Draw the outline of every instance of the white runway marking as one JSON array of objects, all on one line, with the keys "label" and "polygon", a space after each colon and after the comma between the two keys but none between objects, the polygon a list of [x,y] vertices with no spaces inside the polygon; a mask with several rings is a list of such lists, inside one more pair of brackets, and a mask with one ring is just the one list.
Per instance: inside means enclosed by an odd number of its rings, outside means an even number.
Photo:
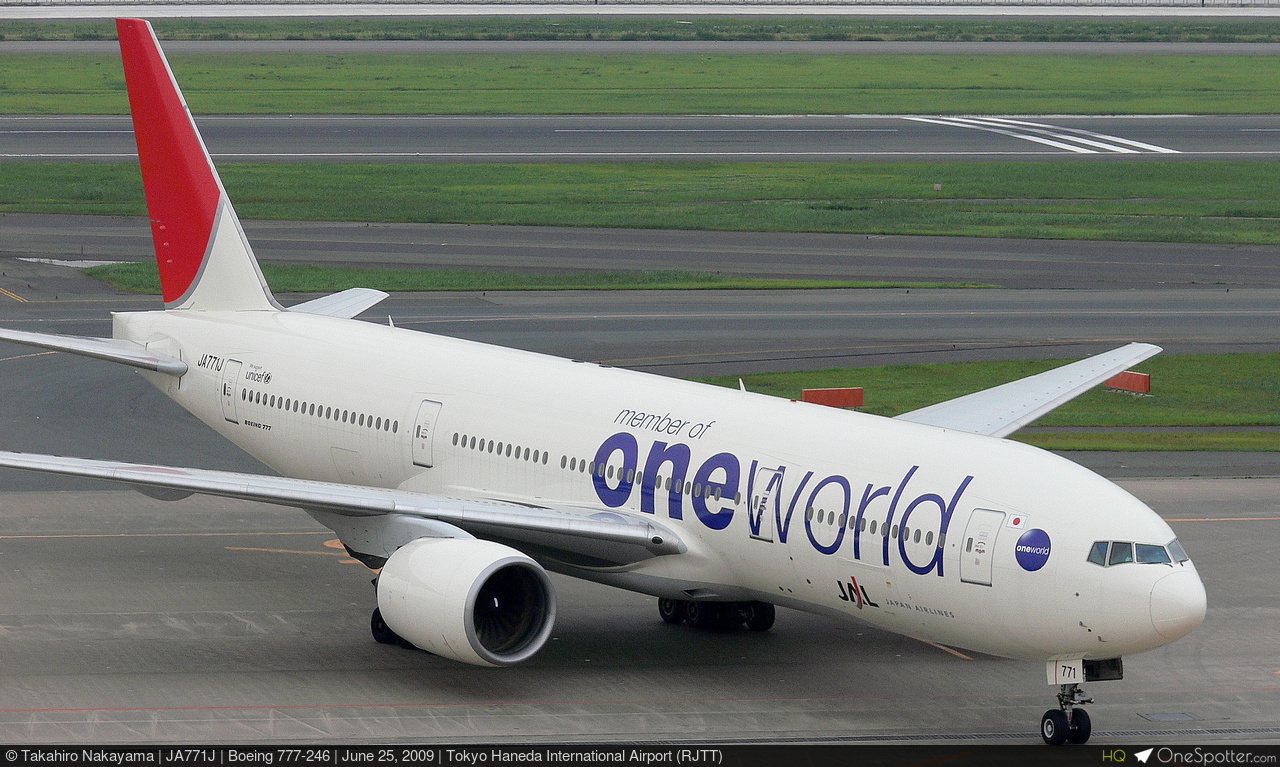
[{"label": "white runway marking", "polygon": [[635,128],[592,128],[590,129],[555,129],[554,133],[735,133],[881,133],[898,132],[898,129],[887,128],[879,129],[825,128],[813,129],[730,129],[702,128],[692,129],[658,128],[649,129]]},{"label": "white runway marking", "polygon": [[911,121],[966,128],[999,134],[1046,145],[1080,154],[1094,154],[1104,151],[1123,154],[1143,153],[1180,154],[1178,150],[1091,131],[1001,117],[942,117],[932,118],[907,116],[902,119]]}]

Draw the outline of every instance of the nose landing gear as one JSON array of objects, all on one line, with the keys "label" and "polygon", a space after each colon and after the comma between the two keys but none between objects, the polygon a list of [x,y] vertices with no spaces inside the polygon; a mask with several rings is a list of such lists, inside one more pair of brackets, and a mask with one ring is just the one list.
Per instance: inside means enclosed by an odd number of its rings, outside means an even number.
[{"label": "nose landing gear", "polygon": [[1081,706],[1092,702],[1092,698],[1088,697],[1077,683],[1059,685],[1060,690],[1057,695],[1059,708],[1046,711],[1042,718],[1041,727],[1042,739],[1049,745],[1060,745],[1064,743],[1083,744],[1088,741],[1091,734],[1091,720],[1087,712]]}]

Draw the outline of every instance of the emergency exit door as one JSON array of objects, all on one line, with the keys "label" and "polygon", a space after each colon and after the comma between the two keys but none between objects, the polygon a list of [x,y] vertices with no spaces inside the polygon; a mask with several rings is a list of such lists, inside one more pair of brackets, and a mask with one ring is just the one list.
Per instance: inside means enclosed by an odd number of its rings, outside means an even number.
[{"label": "emergency exit door", "polygon": [[237,360],[227,360],[224,367],[221,385],[221,394],[222,408],[225,420],[234,423],[239,423],[236,400],[239,376],[243,364]]},{"label": "emergency exit door", "polygon": [[442,406],[440,402],[425,400],[421,403],[413,429],[413,440],[412,445],[413,463],[418,466],[429,467],[433,466],[433,440]]},{"label": "emergency exit door", "polygon": [[966,527],[961,547],[960,578],[962,582],[990,586],[992,582],[992,569],[995,544],[1005,516],[1004,512],[980,509],[975,509]]}]

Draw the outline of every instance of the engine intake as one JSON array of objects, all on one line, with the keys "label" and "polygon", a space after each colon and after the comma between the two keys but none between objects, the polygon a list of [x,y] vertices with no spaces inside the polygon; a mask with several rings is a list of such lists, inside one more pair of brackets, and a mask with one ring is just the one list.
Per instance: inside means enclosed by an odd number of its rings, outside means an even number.
[{"label": "engine intake", "polygon": [[525,554],[505,545],[473,539],[419,538],[393,552],[378,577],[377,596],[382,618],[395,633],[426,651],[467,663],[486,666],[508,666],[524,661],[540,650],[550,636],[555,620],[555,595],[545,570]]}]

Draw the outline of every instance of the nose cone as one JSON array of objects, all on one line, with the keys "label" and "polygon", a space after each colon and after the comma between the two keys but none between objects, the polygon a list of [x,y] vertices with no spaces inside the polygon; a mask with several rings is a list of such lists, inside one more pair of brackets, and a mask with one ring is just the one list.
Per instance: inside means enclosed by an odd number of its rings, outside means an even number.
[{"label": "nose cone", "polygon": [[1189,633],[1201,624],[1206,612],[1206,594],[1202,583],[1195,571],[1185,570],[1167,575],[1156,582],[1152,589],[1150,600],[1150,610],[1152,623],[1157,633],[1169,640],[1175,640]]}]

